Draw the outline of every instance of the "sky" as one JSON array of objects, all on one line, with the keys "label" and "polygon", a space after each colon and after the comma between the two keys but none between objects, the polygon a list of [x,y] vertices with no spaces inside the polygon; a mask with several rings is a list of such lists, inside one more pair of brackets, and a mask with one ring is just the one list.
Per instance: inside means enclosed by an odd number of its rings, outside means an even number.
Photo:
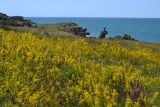
[{"label": "sky", "polygon": [[122,17],[141,18],[160,18],[160,0],[0,0],[0,12],[5,13],[11,16],[16,16],[18,15],[26,17]]}]

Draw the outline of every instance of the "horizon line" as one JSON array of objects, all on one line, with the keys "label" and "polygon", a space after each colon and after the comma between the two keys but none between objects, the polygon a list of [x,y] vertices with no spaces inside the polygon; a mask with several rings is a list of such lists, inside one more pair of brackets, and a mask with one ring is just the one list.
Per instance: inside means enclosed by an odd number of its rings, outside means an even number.
[{"label": "horizon line", "polygon": [[29,18],[135,18],[148,19],[160,19],[160,17],[94,17],[96,16],[92,17],[80,16],[24,16],[22,17]]},{"label": "horizon line", "polygon": [[135,16],[131,17],[127,16],[129,17],[125,16],[32,16],[18,15],[9,15],[5,13],[0,11],[0,13],[3,13],[7,15],[12,17],[13,16],[19,16],[26,17],[26,18],[30,17],[35,18],[33,17],[37,18],[35,17],[46,18],[137,18],[150,19],[159,19],[160,17],[137,17],[136,16],[134,17]]}]

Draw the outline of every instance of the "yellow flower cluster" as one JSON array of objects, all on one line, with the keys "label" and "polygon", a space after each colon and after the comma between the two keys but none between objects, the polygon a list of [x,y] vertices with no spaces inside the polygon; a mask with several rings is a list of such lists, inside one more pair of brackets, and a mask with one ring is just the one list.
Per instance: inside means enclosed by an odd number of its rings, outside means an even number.
[{"label": "yellow flower cluster", "polygon": [[28,107],[33,106],[49,106],[58,107],[65,106],[70,107],[74,106],[105,107],[115,107],[119,106],[126,107],[139,107],[144,106],[148,107],[160,105],[160,44],[153,44],[129,41],[114,41],[105,39],[103,40],[61,36],[45,37],[39,36],[34,32],[23,32],[5,31],[0,28],[0,106],[24,106]]}]

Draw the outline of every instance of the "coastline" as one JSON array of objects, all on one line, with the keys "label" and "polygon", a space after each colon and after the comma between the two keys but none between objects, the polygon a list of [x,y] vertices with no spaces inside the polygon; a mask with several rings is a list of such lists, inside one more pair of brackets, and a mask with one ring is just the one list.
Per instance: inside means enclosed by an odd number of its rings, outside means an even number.
[{"label": "coastline", "polygon": [[[158,29],[160,29],[160,25],[159,23],[158,25],[160,19],[147,19],[146,21],[142,19],[137,18],[135,19],[124,19],[114,18],[116,19],[108,18],[110,19],[102,18],[98,19],[94,18],[81,18],[83,19],[76,17],[78,18],[63,17],[59,18],[55,17],[49,17],[49,19],[44,17],[40,18],[40,19],[36,17],[34,18],[36,19],[28,18],[35,22],[39,24],[52,24],[64,22],[75,22],[79,24],[81,26],[88,29],[88,31],[92,34],[90,35],[94,35],[98,36],[102,28],[106,26],[108,29],[109,33],[109,37],[111,37],[119,35],[129,34],[135,38],[141,41],[157,43],[160,43],[160,33]],[[153,20],[153,22],[150,26],[150,24],[152,20]],[[143,24],[147,22],[149,24]],[[153,27],[156,26],[157,26],[157,28]],[[156,20],[158,20],[158,23],[157,22]],[[147,21],[148,20],[150,21]]]}]

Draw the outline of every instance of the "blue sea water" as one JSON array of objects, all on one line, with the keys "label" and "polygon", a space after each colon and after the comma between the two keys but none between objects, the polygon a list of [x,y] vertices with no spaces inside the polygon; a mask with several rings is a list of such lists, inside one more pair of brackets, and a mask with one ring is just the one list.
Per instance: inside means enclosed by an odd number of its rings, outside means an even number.
[{"label": "blue sea water", "polygon": [[160,43],[160,18],[75,18],[57,17],[27,17],[27,19],[29,19],[36,23],[41,24],[48,24],[64,22],[75,22],[81,26],[88,29],[88,30],[91,34],[92,35],[99,36],[100,33],[103,28],[104,27],[106,26],[109,32],[108,37],[113,36],[127,34],[125,33],[129,34],[136,39],[140,40],[141,41],[149,42]]}]

